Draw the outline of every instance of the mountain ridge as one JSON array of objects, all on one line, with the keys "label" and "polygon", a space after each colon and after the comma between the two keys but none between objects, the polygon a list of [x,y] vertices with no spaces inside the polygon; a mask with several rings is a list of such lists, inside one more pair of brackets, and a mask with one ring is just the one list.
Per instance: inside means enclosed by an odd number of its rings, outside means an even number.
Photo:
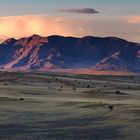
[{"label": "mountain ridge", "polygon": [[130,42],[126,40],[116,37],[101,37],[85,36],[80,38],[76,37],[72,37],[70,36],[66,37],[57,35],[47,36],[49,37],[44,37],[37,35],[32,35],[32,36],[19,39],[10,38],[6,40],[0,44],[0,70],[5,71],[46,71],[56,69],[93,69],[99,71],[120,71],[140,72],[140,44],[138,43]]}]

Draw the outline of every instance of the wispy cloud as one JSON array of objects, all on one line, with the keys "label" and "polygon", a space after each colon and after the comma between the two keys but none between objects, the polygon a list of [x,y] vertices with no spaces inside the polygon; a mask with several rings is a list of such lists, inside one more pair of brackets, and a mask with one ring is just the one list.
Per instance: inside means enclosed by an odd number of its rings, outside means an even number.
[{"label": "wispy cloud", "polygon": [[60,9],[60,12],[73,13],[86,14],[96,14],[100,12],[95,10],[96,9],[90,8],[76,8],[78,9],[74,8],[76,9],[72,8],[68,8],[70,9]]}]

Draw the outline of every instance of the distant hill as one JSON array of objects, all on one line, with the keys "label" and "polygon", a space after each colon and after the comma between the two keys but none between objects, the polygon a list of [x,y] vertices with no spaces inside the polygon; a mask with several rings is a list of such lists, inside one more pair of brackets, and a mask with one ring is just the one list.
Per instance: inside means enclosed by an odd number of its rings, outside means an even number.
[{"label": "distant hill", "polygon": [[63,70],[72,69],[76,70],[80,69],[84,69],[100,71],[107,71],[128,72],[140,72],[140,44],[127,41],[119,38],[113,37],[100,38],[98,37],[87,36],[80,38],[70,37],[66,37],[54,35],[54,36],[43,37],[36,35],[30,36],[32,37],[22,38],[17,40],[13,38],[7,40],[0,44],[0,70],[5,71],[48,71],[60,69]]}]

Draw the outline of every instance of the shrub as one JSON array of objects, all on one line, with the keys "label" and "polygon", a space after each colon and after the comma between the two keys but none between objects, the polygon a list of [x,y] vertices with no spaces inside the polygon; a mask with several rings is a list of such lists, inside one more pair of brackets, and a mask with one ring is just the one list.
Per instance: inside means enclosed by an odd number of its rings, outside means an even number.
[{"label": "shrub", "polygon": [[74,85],[72,88],[75,92],[76,88]]},{"label": "shrub", "polygon": [[19,100],[24,101],[24,98],[19,98]]},{"label": "shrub", "polygon": [[114,106],[113,105],[109,105],[108,107],[111,112],[114,108]]},{"label": "shrub", "polygon": [[90,85],[87,85],[87,88],[90,88]]},{"label": "shrub", "polygon": [[122,93],[119,91],[115,91],[115,93],[120,94],[118,93]]},{"label": "shrub", "polygon": [[3,85],[5,86],[9,84],[5,83]]}]

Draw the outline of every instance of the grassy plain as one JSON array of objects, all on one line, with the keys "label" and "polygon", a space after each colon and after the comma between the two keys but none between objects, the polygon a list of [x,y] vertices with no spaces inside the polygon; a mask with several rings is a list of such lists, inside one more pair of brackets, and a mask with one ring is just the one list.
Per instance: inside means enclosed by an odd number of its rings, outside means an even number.
[{"label": "grassy plain", "polygon": [[[140,129],[140,76],[111,76],[79,75],[43,73],[38,74],[34,73],[11,73],[1,72],[0,75],[0,139],[5,140],[68,140],[140,140],[140,135],[139,131]],[[109,109],[111,105],[112,109]]]}]

